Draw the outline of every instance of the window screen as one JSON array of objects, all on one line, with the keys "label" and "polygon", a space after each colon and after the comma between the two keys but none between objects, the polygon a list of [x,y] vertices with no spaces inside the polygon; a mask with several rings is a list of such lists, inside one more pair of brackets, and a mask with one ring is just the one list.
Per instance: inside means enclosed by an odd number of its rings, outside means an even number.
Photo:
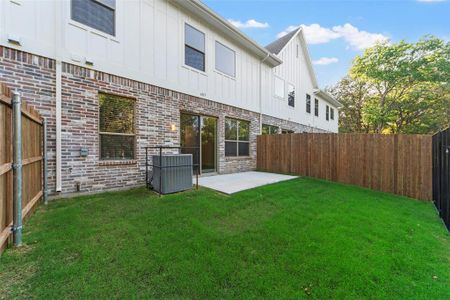
[{"label": "window screen", "polygon": [[279,127],[270,125],[264,124],[262,126],[262,134],[264,135],[277,134],[278,132],[278,128]]},{"label": "window screen", "polygon": [[289,84],[288,85],[288,105],[292,107],[296,106],[295,105],[295,87],[293,85]]},{"label": "window screen", "polygon": [[315,116],[319,116],[319,101],[316,97],[315,100]]},{"label": "window screen", "polygon": [[329,107],[330,106],[326,105],[326,119],[328,122],[329,118]]},{"label": "window screen", "polygon": [[308,94],[306,94],[306,111],[307,113],[311,113],[311,96]]},{"label": "window screen", "polygon": [[220,43],[216,41],[215,46],[215,69],[230,76],[235,77],[235,52],[229,48]]},{"label": "window screen", "polygon": [[331,120],[334,120],[334,109],[330,107],[330,116]]},{"label": "window screen", "polygon": [[187,24],[185,24],[185,64],[201,71],[205,71],[205,36],[202,32]]},{"label": "window screen", "polygon": [[249,149],[250,127],[250,122],[228,118],[225,118],[225,156],[249,156]]},{"label": "window screen", "polygon": [[276,96],[279,98],[285,99],[284,98],[284,80],[278,77],[275,77],[274,83],[274,87],[275,95]]},{"label": "window screen", "polygon": [[75,21],[79,22],[93,28],[103,32],[115,36],[115,0],[71,0],[71,18]]},{"label": "window screen", "polygon": [[99,94],[99,123],[100,145],[100,159],[107,160],[134,159],[135,135],[135,100],[128,98],[113,95],[103,94]]}]

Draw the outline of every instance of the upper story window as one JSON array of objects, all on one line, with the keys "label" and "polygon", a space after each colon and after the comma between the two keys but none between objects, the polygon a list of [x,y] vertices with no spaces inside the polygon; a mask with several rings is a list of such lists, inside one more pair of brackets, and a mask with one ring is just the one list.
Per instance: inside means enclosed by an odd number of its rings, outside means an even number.
[{"label": "upper story window", "polygon": [[282,134],[291,134],[295,132],[293,130],[283,129],[282,130]]},{"label": "upper story window", "polygon": [[296,44],[296,58],[300,57],[299,56],[299,46],[300,45]]},{"label": "upper story window", "polygon": [[235,77],[235,71],[236,67],[235,58],[235,52],[229,48],[219,42],[215,41],[215,69],[225,74],[230,76]]},{"label": "upper story window", "polygon": [[249,156],[249,148],[250,126],[250,122],[234,119],[229,118],[225,118],[225,156]]},{"label": "upper story window", "polygon": [[306,111],[307,113],[311,113],[311,96],[308,94],[306,94]]},{"label": "upper story window", "polygon": [[277,133],[279,132],[279,128],[276,126],[264,124],[262,126],[262,135],[278,134]]},{"label": "upper story window", "polygon": [[329,121],[329,114],[330,108],[327,104],[326,106],[326,120]]},{"label": "upper story window", "polygon": [[205,34],[202,32],[187,24],[185,24],[185,64],[196,69],[201,71],[205,71]]},{"label": "upper story window", "polygon": [[76,21],[93,28],[113,36],[115,35],[115,13],[116,5],[115,0],[71,0],[71,18]]},{"label": "upper story window", "polygon": [[113,160],[134,159],[135,155],[135,100],[129,98],[106,94],[99,94],[99,124],[100,146],[100,159],[105,160]]},{"label": "upper story window", "polygon": [[295,88],[292,84],[288,84],[288,105],[292,107],[295,107]]},{"label": "upper story window", "polygon": [[331,120],[334,120],[334,109],[330,107],[330,116]]},{"label": "upper story window", "polygon": [[316,97],[315,100],[315,116],[319,116],[319,101]]},{"label": "upper story window", "polygon": [[276,76],[275,75],[274,84],[274,92],[275,96],[279,98],[284,99],[285,88],[284,85],[284,80]]}]

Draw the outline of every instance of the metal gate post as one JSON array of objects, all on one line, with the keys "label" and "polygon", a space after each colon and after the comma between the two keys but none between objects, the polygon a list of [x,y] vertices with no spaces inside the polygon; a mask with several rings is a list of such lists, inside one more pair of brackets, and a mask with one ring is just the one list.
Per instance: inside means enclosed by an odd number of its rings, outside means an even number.
[{"label": "metal gate post", "polygon": [[47,139],[47,120],[48,119],[44,118],[43,123],[43,188],[44,204],[47,205],[48,203],[48,165],[47,146],[48,148]]},{"label": "metal gate post", "polygon": [[14,213],[13,220],[13,236],[14,244],[17,248],[22,245],[22,146],[21,111],[21,98],[19,93],[13,92],[12,102],[13,106],[13,124],[14,134],[13,151],[14,155],[13,162],[13,209]]}]

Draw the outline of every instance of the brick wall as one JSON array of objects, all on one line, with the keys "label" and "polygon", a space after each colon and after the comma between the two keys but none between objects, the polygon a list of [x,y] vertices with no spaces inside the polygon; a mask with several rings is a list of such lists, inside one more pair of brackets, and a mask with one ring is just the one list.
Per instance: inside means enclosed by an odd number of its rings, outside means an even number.
[{"label": "brick wall", "polygon": [[279,132],[280,134],[282,129],[291,130],[295,132],[296,133],[301,133],[305,132],[312,133],[325,133],[328,131],[317,128],[312,127],[294,122],[266,115],[262,115],[262,123],[265,124],[269,125],[276,126],[279,128]]},{"label": "brick wall", "polygon": [[[144,184],[145,146],[168,145],[179,145],[179,137],[180,111],[213,116],[218,119],[218,139],[217,168],[219,173],[228,173],[239,171],[252,170],[256,168],[256,136],[259,132],[259,114],[249,111],[172,91],[151,85],[65,63],[62,65],[62,192],[66,193],[79,191],[84,192],[105,190],[120,187],[129,187]],[[49,191],[54,194],[56,185],[55,166],[56,136],[55,131],[55,61],[8,48],[0,47],[0,80],[13,89],[21,92],[24,100],[37,109],[48,120],[49,136]],[[109,93],[136,99],[136,156],[134,160],[124,161],[103,161],[99,159],[98,110],[98,92]],[[250,121],[250,157],[224,157],[224,135],[225,117],[235,118]],[[80,147],[89,149],[88,157],[80,157]],[[170,129],[171,124],[175,124],[177,129],[174,133]]]}]

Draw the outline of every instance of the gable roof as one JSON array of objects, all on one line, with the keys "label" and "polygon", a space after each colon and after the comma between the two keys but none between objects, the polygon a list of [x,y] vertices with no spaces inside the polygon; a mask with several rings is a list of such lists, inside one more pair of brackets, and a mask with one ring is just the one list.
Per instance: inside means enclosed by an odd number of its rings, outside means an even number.
[{"label": "gable roof", "polygon": [[222,17],[213,11],[199,0],[169,0],[196,17],[205,22],[210,26],[220,32],[233,41],[245,48],[258,57],[264,62],[272,67],[276,67],[282,63],[281,59],[276,56],[253,40]]},{"label": "gable roof", "polygon": [[278,55],[297,33],[300,31],[301,27],[297,27],[299,28],[293,30],[285,35],[269,44],[270,45],[265,46],[266,49],[272,53]]}]

